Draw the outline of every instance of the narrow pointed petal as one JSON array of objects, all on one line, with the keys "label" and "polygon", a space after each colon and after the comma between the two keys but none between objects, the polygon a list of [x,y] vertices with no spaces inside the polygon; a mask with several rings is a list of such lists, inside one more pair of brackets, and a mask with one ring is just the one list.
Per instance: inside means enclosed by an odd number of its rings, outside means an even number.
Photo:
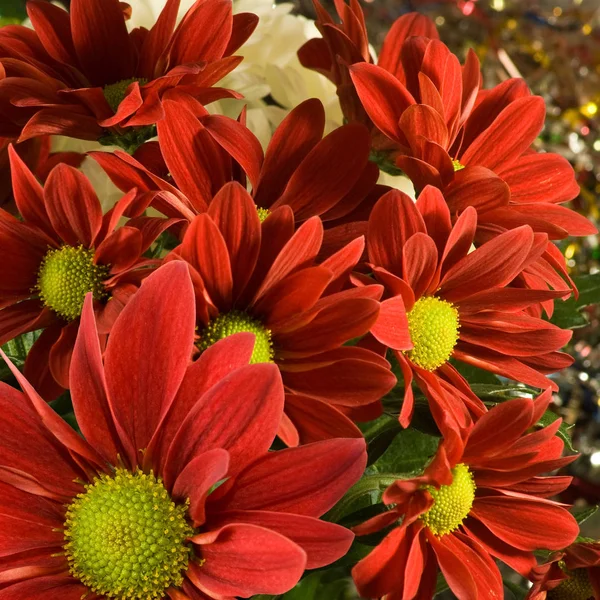
[{"label": "narrow pointed petal", "polygon": [[107,345],[105,363],[107,387],[115,419],[127,435],[136,451],[146,449],[160,420],[165,414],[174,398],[189,363],[193,345],[195,321],[195,301],[187,266],[176,260],[164,266],[148,277],[140,289],[126,306],[114,325]]},{"label": "narrow pointed petal", "polygon": [[371,328],[370,333],[380,342],[390,348],[397,350],[411,350],[413,346],[408,327],[408,322],[406,309],[401,295],[398,295],[381,302],[379,314],[376,322]]},{"label": "narrow pointed petal", "polygon": [[51,222],[55,230],[68,245],[75,246],[82,244],[87,248],[91,247],[102,225],[102,213],[100,203],[90,182],[82,173],[71,167],[61,164],[52,171],[48,179],[44,190],[46,207]]},{"label": "narrow pointed petal", "polygon": [[210,542],[202,543],[202,534],[193,540],[199,547],[199,553],[206,561],[201,567],[192,562],[186,575],[198,588],[213,598],[231,598],[235,596],[248,597],[260,594],[283,594],[292,588],[299,580],[306,567],[306,554],[296,543],[280,534],[268,529],[254,525],[242,523],[237,523],[224,526],[216,532],[204,535],[207,540],[210,534]]},{"label": "narrow pointed petal", "polygon": [[362,475],[366,462],[365,442],[361,439],[337,439],[319,442],[268,454],[258,459],[237,477],[236,485],[223,501],[219,502],[221,510],[263,510],[281,512],[291,512],[299,515],[320,516],[332,507],[342,496]]},{"label": "narrow pointed petal", "polygon": [[73,0],[70,7],[72,35],[76,53],[86,75],[93,85],[100,86],[115,83],[133,77],[134,59],[129,37],[123,16],[118,0],[105,0],[101,3],[96,1],[82,0]]},{"label": "narrow pointed petal", "polygon": [[382,68],[363,62],[355,64],[350,67],[350,73],[358,94],[365,109],[375,125],[379,129],[388,137],[393,140],[400,141],[403,137],[399,122],[404,111],[410,106],[415,104],[415,100],[408,90],[392,75]]}]

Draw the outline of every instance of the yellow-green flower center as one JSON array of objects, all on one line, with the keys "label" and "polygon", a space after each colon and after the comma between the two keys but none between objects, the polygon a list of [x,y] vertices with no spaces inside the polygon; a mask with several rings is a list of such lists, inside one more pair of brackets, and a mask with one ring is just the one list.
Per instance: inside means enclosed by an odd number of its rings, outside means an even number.
[{"label": "yellow-green flower center", "polygon": [[410,360],[419,367],[431,371],[436,369],[448,361],[457,342],[459,335],[459,314],[456,308],[450,303],[435,297],[423,297],[416,302],[407,316],[410,336],[414,346],[407,354]]},{"label": "yellow-green flower center", "polygon": [[564,569],[563,570],[570,575],[569,579],[564,581],[557,587],[547,593],[548,600],[590,600],[594,598],[594,592],[587,573],[587,569],[578,569],[571,571]]},{"label": "yellow-green flower center", "polygon": [[271,336],[271,331],[263,326],[261,322],[248,316],[245,312],[235,310],[221,315],[209,322],[208,326],[201,332],[201,339],[199,343],[200,350],[204,350],[220,340],[235,334],[243,332],[253,333],[255,336],[255,344],[251,359],[250,364],[273,362],[274,353]]},{"label": "yellow-green flower center", "polygon": [[39,269],[36,289],[44,305],[50,308],[60,316],[68,320],[73,320],[80,316],[86,294],[91,291],[95,299],[99,300],[107,296],[103,282],[109,276],[110,267],[106,265],[97,265],[93,263],[94,255],[93,250],[82,247],[63,246],[58,249],[50,250],[45,256]]},{"label": "yellow-green flower center", "polygon": [[457,159],[453,159],[455,160],[452,160],[453,167],[455,172],[465,168],[465,165],[462,165]]},{"label": "yellow-green flower center", "polygon": [[106,85],[103,89],[104,96],[112,110],[116,113],[119,106],[125,97],[126,91],[130,84],[137,81],[141,85],[148,83],[147,79],[139,78],[131,78],[129,79],[123,80],[113,84]]},{"label": "yellow-green flower center", "polygon": [[165,591],[171,586],[181,586],[184,573],[188,566],[191,550],[186,541],[194,532],[184,517],[188,506],[174,504],[159,478],[139,471],[134,473],[118,468],[113,476],[102,475],[86,488],[68,507],[65,523],[65,552],[69,563],[71,574],[99,596],[121,600],[156,600],[165,598]]},{"label": "yellow-green flower center", "polygon": [[438,489],[432,486],[425,486],[434,499],[434,503],[430,509],[420,517],[424,524],[437,536],[443,536],[457,529],[463,522],[471,510],[475,496],[476,486],[472,475],[468,467],[463,464],[459,464],[452,470],[453,480],[451,484],[442,486]]},{"label": "yellow-green flower center", "polygon": [[270,213],[269,209],[258,207],[257,208],[257,212],[261,223],[264,222],[269,215]]}]

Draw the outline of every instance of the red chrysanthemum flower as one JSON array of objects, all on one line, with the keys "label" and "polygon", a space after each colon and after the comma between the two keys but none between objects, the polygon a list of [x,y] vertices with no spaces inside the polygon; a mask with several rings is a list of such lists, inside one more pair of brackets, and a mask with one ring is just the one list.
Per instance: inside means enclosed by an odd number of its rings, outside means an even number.
[{"label": "red chrysanthemum flower", "polygon": [[330,440],[288,450],[268,452],[279,426],[283,405],[283,388],[275,365],[248,365],[254,340],[247,334],[222,342],[191,363],[195,321],[193,289],[185,265],[171,263],[149,277],[115,323],[102,361],[91,297],[87,297],[73,357],[70,382],[74,409],[83,437],[77,434],[44,402],[17,369],[12,368],[25,394],[0,383],[0,526],[1,530],[0,595],[4,600],[31,598],[78,600],[83,597],[158,600],[221,600],[258,594],[282,594],[295,585],[306,568],[319,568],[343,556],[354,538],[344,527],[318,520],[362,474],[366,461],[364,440]]},{"label": "red chrysanthemum flower", "polygon": [[533,569],[529,577],[533,584],[525,600],[600,600],[600,543],[591,541],[589,542],[575,543],[564,550],[553,555],[548,562]]},{"label": "red chrysanthemum flower", "polygon": [[[547,235],[533,233],[530,227],[524,226],[503,233],[470,252],[477,227],[477,212],[468,206],[452,226],[449,209],[438,188],[427,186],[415,203],[406,195],[397,191],[388,192],[376,203],[369,220],[367,242],[368,260],[376,279],[387,288],[379,317],[371,332],[378,341],[394,351],[405,379],[405,396],[399,421],[405,426],[409,424],[413,408],[412,382],[414,378],[433,403],[432,410],[449,410],[441,404],[449,397],[438,388],[452,384],[473,414],[480,414],[484,407],[470,391],[468,384],[448,361],[451,357],[509,378],[541,388],[550,384],[544,374],[553,372],[571,364],[573,358],[557,351],[567,343],[573,333],[525,313],[529,306],[558,297],[562,292],[507,287],[526,267],[539,258],[547,244]],[[357,283],[371,281],[357,276]]]},{"label": "red chrysanthemum flower", "polygon": [[154,135],[152,126],[164,116],[161,99],[166,92],[183,101],[191,97],[206,103],[222,97],[238,97],[234,92],[210,88],[243,59],[231,56],[251,34],[258,20],[256,16],[245,13],[233,16],[231,0],[198,0],[175,29],[179,0],[168,0],[153,29],[138,28],[128,33],[121,3],[117,0],[72,0],[69,13],[45,1],[33,0],[26,4],[34,31],[21,26],[5,26],[0,32],[0,62],[3,68],[0,83],[0,112],[3,116],[0,134],[24,140],[46,134],[57,134],[120,145],[130,151]]},{"label": "red chrysanthemum flower", "polygon": [[[573,169],[566,159],[556,154],[533,152],[530,147],[543,127],[545,109],[542,97],[532,96],[522,79],[511,79],[490,90],[480,90],[480,66],[475,54],[470,50],[464,67],[438,38],[434,24],[422,15],[410,14],[399,17],[390,30],[377,65],[371,64],[361,8],[355,2],[349,7],[340,1],[337,9],[344,23],[336,26],[324,10],[319,10],[319,21],[323,40],[309,40],[299,54],[305,65],[327,74],[338,86],[338,94],[349,123],[357,120],[371,126],[375,159],[385,169],[399,168],[411,178],[418,191],[430,184],[442,189],[454,220],[466,206],[474,206],[478,212],[478,227],[475,239],[477,245],[504,231],[527,224],[536,232],[546,232],[551,240],[562,239],[570,235],[590,235],[598,231],[587,219],[560,204],[575,198],[579,192]],[[546,252],[523,273],[522,286],[539,287],[540,283],[567,292],[575,287],[568,274],[564,257],[549,243]],[[368,115],[366,120],[355,107],[356,92]],[[357,90],[348,91],[350,76]],[[546,303],[545,310],[551,312],[553,303]]]},{"label": "red chrysanthemum flower", "polygon": [[[279,435],[289,446],[329,437],[359,437],[361,432],[344,413],[375,403],[374,410],[380,410],[379,401],[394,385],[396,380],[385,360],[370,350],[343,344],[367,333],[377,318],[382,286],[372,285],[340,291],[363,253],[364,239],[358,238],[323,262],[316,261],[322,243],[323,227],[317,216],[309,219],[295,232],[292,210],[285,205],[275,210],[261,223],[255,204],[249,194],[237,183],[229,183],[212,200],[207,213],[196,216],[187,229],[182,243],[164,260],[185,260],[189,265],[196,291],[199,349],[204,351],[218,340],[240,331],[253,332],[257,339],[251,362],[275,362],[281,371],[287,394],[285,412]],[[375,418],[369,410],[366,418]]]},{"label": "red chrysanthemum flower", "polygon": [[70,357],[79,326],[79,318],[85,295],[93,291],[101,334],[108,333],[115,317],[141,281],[159,261],[146,260],[142,255],[162,231],[175,224],[177,220],[142,217],[128,221],[127,226],[116,228],[120,218],[135,196],[135,190],[123,197],[112,210],[103,216],[100,203],[89,181],[78,170],[63,164],[54,167],[43,188],[14,150],[10,148],[14,197],[22,222],[0,209],[0,253],[2,257],[2,275],[0,279],[0,345],[26,332],[45,329],[28,354],[25,372],[48,400],[67,387]]},{"label": "red chrysanthemum flower", "polygon": [[[351,0],[347,5],[345,0],[335,2],[335,7],[341,22],[336,24],[318,0],[313,0],[316,13],[316,25],[322,35],[322,39],[314,38],[307,41],[298,52],[298,57],[303,66],[319,72],[335,84],[343,113],[348,122],[361,121],[374,129],[371,121],[365,111],[357,94],[348,69],[349,65],[364,62],[377,64],[390,72],[397,72],[400,79],[403,69],[399,54],[402,45],[407,38],[417,36],[436,39],[439,37],[435,24],[427,17],[418,13],[409,13],[396,20],[386,35],[377,61],[371,56],[368,34],[362,8],[357,0]],[[389,141],[385,144],[385,138],[373,130],[374,137],[373,142],[374,148],[380,147],[380,142],[384,143],[382,149],[389,146]]]},{"label": "red chrysanthemum flower", "polygon": [[440,569],[452,591],[462,600],[498,600],[504,597],[500,573],[492,557],[498,558],[526,577],[536,563],[533,551],[540,548],[553,549],[563,548],[575,539],[580,529],[576,521],[563,505],[547,499],[568,487],[571,477],[544,477],[538,475],[558,468],[572,461],[576,456],[562,457],[563,443],[555,434],[560,424],[560,419],[547,428],[531,432],[552,399],[548,390],[534,400],[522,398],[500,404],[481,417],[470,432],[462,432],[464,439],[453,429],[446,427],[450,435],[442,442],[437,454],[422,476],[407,480],[398,480],[385,491],[383,499],[390,509],[354,529],[358,536],[378,531],[403,519],[372,552],[353,569],[353,576],[362,596],[392,600],[431,599],[435,593],[436,573]]},{"label": "red chrysanthemum flower", "polygon": [[366,128],[358,124],[342,126],[323,138],[325,115],[321,102],[311,98],[291,111],[276,130],[264,155],[258,139],[241,123],[221,115],[210,115],[200,107],[196,107],[199,118],[190,110],[166,99],[164,105],[166,116],[158,125],[160,152],[150,152],[151,145],[147,144],[134,158],[122,152],[111,153],[97,152],[90,153],[121,190],[129,190],[133,182],[141,194],[136,211],[142,212],[150,203],[167,216],[191,219],[197,214],[206,212],[216,193],[228,182],[238,181],[245,186],[247,176],[251,185],[253,200],[262,215],[283,205],[292,208],[296,222],[300,223],[313,216],[319,216],[328,230],[327,244],[330,249],[337,249],[365,232],[365,224],[372,206],[386,188],[376,185],[379,169],[369,161],[369,137]]}]

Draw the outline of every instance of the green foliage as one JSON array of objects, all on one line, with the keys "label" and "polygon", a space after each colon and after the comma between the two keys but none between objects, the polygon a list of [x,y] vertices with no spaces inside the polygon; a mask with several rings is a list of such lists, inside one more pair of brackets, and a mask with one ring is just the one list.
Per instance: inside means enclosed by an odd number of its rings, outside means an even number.
[{"label": "green foliage", "polygon": [[574,278],[575,283],[579,291],[579,298],[572,297],[565,301],[556,300],[554,308],[554,312],[550,321],[554,324],[564,329],[573,329],[582,327],[588,324],[588,317],[580,311],[587,306],[600,303],[600,271],[599,273],[582,275]]},{"label": "green foliage", "polygon": [[519,586],[513,583],[503,579],[506,593],[506,600],[524,600],[527,594],[527,590],[525,590]]},{"label": "green foliage", "polygon": [[12,23],[19,23],[26,18],[25,3],[23,0],[2,0],[0,7],[0,25],[4,25]]},{"label": "green foliage", "polygon": [[593,506],[579,507],[575,507],[571,509],[571,513],[572,513],[576,520],[580,525],[595,514],[598,510],[599,506],[597,505],[591,505]]},{"label": "green foliage", "polygon": [[[564,422],[560,425],[556,435],[562,439],[567,449],[573,452],[575,452],[569,431],[574,425],[569,425]],[[540,419],[537,424],[538,427],[546,427],[550,425],[560,418],[557,414],[550,410],[547,410]]]},{"label": "green foliage", "polygon": [[253,596],[253,600],[354,600],[358,597],[351,579],[346,571],[341,569],[331,569],[323,570],[310,573],[305,577],[291,590],[285,594],[276,596],[263,595]]},{"label": "green foliage", "polygon": [[[42,330],[35,331],[23,334],[3,345],[2,349],[10,360],[14,363],[17,368],[22,369],[27,355],[34,343],[42,333]],[[8,366],[4,361],[0,361],[0,381],[6,381],[11,379],[12,375]]]}]

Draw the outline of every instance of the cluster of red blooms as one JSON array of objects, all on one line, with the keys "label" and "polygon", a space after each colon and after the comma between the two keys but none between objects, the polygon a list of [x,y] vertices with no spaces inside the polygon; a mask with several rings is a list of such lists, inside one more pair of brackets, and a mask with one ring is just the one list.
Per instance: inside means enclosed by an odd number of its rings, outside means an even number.
[{"label": "cluster of red blooms", "polygon": [[[70,13],[43,0],[31,0],[27,5],[33,29],[13,25],[0,29],[0,135],[16,144],[6,146],[15,211],[0,210],[0,344],[41,329],[21,373],[6,359],[23,392],[0,382],[0,600],[77,600],[81,598],[219,600],[288,592],[307,570],[327,566],[347,553],[354,537],[383,532],[382,541],[351,571],[361,597],[391,600],[432,600],[439,571],[459,600],[499,600],[504,590],[496,558],[531,580],[530,600],[600,598],[600,551],[594,543],[574,544],[580,528],[565,506],[551,499],[570,485],[569,476],[543,476],[571,462],[556,434],[561,421],[539,428],[555,386],[546,376],[570,364],[571,358],[560,351],[572,335],[547,321],[555,304],[577,292],[554,240],[597,231],[586,219],[562,205],[579,193],[572,168],[562,157],[531,149],[544,121],[544,104],[518,79],[482,90],[479,63],[472,51],[463,66],[439,39],[433,23],[418,14],[404,15],[390,29],[377,63],[372,58],[359,0],[336,0],[340,24],[316,2],[320,37],[299,49],[300,61],[334,81],[347,123],[324,137],[325,115],[320,101],[308,100],[292,110],[276,130],[265,152],[244,121],[208,113],[206,103],[240,94],[214,86],[242,60],[234,55],[258,23],[255,14],[232,14],[231,0],[198,0],[177,25],[178,0],[169,0],[153,28],[126,30],[130,7],[115,0],[72,0]],[[436,454],[419,477],[397,480],[384,492],[380,512],[352,530],[320,519],[364,473],[368,454],[359,424],[382,415],[382,398],[395,388],[401,426],[410,427],[417,389],[426,399],[442,437]],[[91,183],[77,168],[80,156],[43,151],[53,134],[119,145],[123,150],[90,153],[124,195],[105,215]],[[461,362],[540,389],[539,397],[508,400],[489,409],[455,367]],[[380,168],[407,173],[418,191],[418,200],[377,183]],[[69,390],[80,436],[47,403]],[[558,551],[547,564],[536,566],[535,549]]]}]

